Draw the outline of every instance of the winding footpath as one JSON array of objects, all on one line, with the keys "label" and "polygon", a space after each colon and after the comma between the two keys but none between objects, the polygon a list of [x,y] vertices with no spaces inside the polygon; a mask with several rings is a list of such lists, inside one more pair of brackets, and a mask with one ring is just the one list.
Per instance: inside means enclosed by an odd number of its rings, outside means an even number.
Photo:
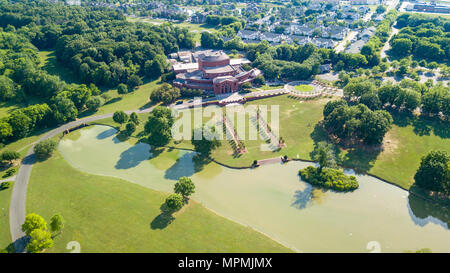
[{"label": "winding footpath", "polygon": [[[16,252],[25,252],[27,241],[25,234],[22,230],[21,227],[25,220],[26,212],[26,196],[28,183],[33,165],[35,162],[34,145],[43,140],[51,138],[65,131],[78,126],[84,123],[87,123],[103,119],[112,117],[114,113],[109,113],[107,114],[97,115],[73,121],[54,129],[32,144],[32,146],[22,161],[22,163],[16,176],[11,198],[9,215],[10,217],[10,229],[12,241]],[[137,114],[150,112],[153,110],[154,106],[149,108],[137,110],[125,111],[128,115],[135,111]]]}]

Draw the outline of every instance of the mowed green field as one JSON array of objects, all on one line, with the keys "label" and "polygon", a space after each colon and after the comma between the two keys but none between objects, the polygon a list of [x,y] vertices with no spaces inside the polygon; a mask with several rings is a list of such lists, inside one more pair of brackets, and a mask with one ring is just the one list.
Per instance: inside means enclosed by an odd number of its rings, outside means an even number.
[{"label": "mowed green field", "polygon": [[0,250],[2,250],[6,248],[11,242],[10,230],[9,225],[9,205],[12,191],[13,187],[13,183],[12,183],[10,188],[8,189],[0,190]]},{"label": "mowed green field", "polygon": [[35,212],[41,215],[48,221],[54,213],[60,213],[66,220],[66,226],[62,234],[56,237],[54,247],[45,252],[70,252],[66,248],[67,242],[76,241],[80,243],[82,252],[286,252],[290,250],[252,229],[235,223],[215,214],[198,203],[192,202],[174,215],[176,220],[167,225],[161,214],[160,208],[168,194],[151,190],[116,178],[91,175],[79,171],[71,167],[57,152],[53,157],[46,161],[37,163],[33,168],[27,196],[27,213]]}]

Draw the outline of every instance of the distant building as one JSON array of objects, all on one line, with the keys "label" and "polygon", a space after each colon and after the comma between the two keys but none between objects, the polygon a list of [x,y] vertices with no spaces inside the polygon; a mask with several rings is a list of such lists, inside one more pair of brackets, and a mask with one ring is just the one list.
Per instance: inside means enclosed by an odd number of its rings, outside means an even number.
[{"label": "distant building", "polygon": [[187,88],[200,89],[217,94],[231,93],[239,91],[243,83],[250,82],[259,75],[261,75],[261,73],[258,69],[254,68],[248,71],[245,71],[240,64],[233,64],[230,60],[229,56],[222,51],[213,51],[195,54],[197,63],[184,64],[177,66],[173,65],[173,69],[176,74],[176,78],[173,82],[174,86]]}]

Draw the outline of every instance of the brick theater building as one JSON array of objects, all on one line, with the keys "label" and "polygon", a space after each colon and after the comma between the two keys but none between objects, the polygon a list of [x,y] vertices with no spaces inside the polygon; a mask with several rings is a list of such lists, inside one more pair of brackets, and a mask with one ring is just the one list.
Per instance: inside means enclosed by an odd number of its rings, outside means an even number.
[{"label": "brick theater building", "polygon": [[193,58],[196,62],[177,65],[173,65],[173,69],[176,74],[176,78],[173,82],[173,85],[180,88],[185,87],[195,89],[200,89],[217,94],[221,94],[237,92],[241,89],[241,85],[246,82],[250,82],[259,75],[261,75],[261,71],[255,68],[248,71],[245,71],[240,63],[236,62],[231,62],[229,56],[222,51],[211,51],[197,54],[192,54]]}]

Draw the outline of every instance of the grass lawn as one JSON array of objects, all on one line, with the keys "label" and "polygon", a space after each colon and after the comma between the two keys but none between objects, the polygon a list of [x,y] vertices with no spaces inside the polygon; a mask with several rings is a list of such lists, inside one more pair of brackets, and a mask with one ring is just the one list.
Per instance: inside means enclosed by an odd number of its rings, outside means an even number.
[{"label": "grass lawn", "polygon": [[284,88],[284,85],[264,85],[258,88],[261,88],[259,89],[265,90],[269,90],[280,89]]},{"label": "grass lawn", "polygon": [[197,203],[192,202],[174,215],[175,219],[169,224],[160,209],[167,194],[142,187],[116,178],[91,175],[79,171],[73,168],[57,153],[47,161],[37,163],[33,168],[27,198],[27,213],[35,212],[41,215],[48,221],[54,213],[60,213],[66,219],[66,225],[62,234],[56,237],[54,246],[46,252],[68,252],[65,245],[71,241],[78,241],[81,245],[81,252],[285,252],[290,250],[250,228],[235,223],[217,215]]},{"label": "grass lawn", "polygon": [[12,183],[10,189],[0,190],[0,250],[2,250],[6,248],[11,242],[10,230],[9,225],[9,205],[12,191],[13,187],[13,183]]},{"label": "grass lawn", "polygon": [[[440,122],[432,119],[418,118],[409,118],[399,115],[394,115],[394,127],[387,133],[382,149],[341,149],[338,156],[342,165],[353,168],[362,173],[370,173],[408,189],[413,184],[413,177],[420,163],[420,158],[433,149],[442,149],[450,152],[450,132],[448,128],[448,123]],[[257,160],[287,155],[292,158],[311,160],[310,154],[316,142],[326,139],[326,134],[316,125],[323,118],[322,113],[323,107],[329,99],[323,99],[304,101],[296,99],[284,95],[276,97],[253,101],[247,104],[268,105],[270,111],[270,105],[279,105],[280,113],[280,134],[288,146],[278,151],[261,151],[260,145],[266,143],[262,140],[244,140],[248,152],[241,155],[234,155],[234,150],[229,141],[222,141],[222,146],[213,151],[212,156],[220,162],[233,166],[250,166],[253,160]],[[140,115],[141,124],[129,142],[135,143],[144,135],[140,134],[147,119],[148,114]],[[182,148],[193,148],[189,140],[178,143],[171,142],[170,145]],[[118,126],[110,118],[96,123]],[[248,139],[249,123],[247,118],[245,126],[247,132],[245,138]],[[271,119],[269,110],[268,119],[269,124]]]},{"label": "grass lawn", "polygon": [[301,84],[296,86],[295,85],[294,89],[301,92],[308,92],[313,91],[314,88],[312,86],[303,84]]},{"label": "grass lawn", "polygon": [[393,115],[394,119],[394,126],[385,137],[382,150],[370,152],[363,151],[349,151],[344,157],[344,164],[357,167],[361,170],[378,176],[401,186],[404,188],[409,189],[414,182],[413,177],[420,164],[421,157],[425,155],[430,151],[438,149],[450,152],[450,131],[447,123],[425,118],[411,118],[397,115]]}]

